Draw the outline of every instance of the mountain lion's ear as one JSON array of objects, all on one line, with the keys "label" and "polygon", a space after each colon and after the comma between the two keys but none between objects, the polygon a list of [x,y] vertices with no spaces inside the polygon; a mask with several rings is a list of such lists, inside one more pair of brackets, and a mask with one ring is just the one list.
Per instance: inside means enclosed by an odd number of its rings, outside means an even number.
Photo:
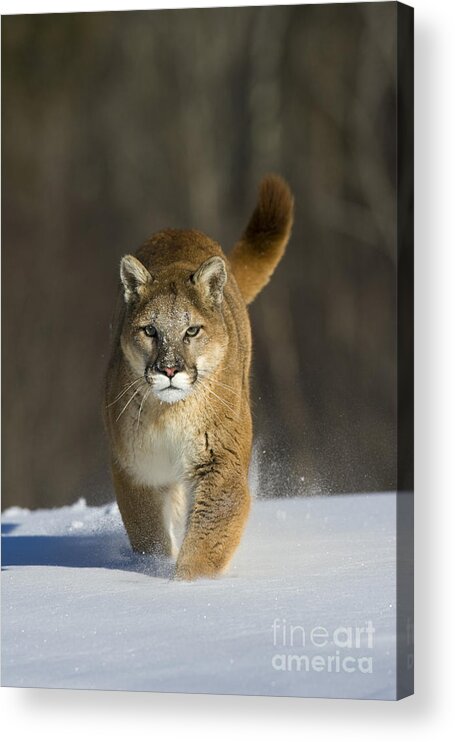
[{"label": "mountain lion's ear", "polygon": [[203,294],[215,304],[220,305],[223,299],[223,289],[227,279],[227,275],[224,261],[221,257],[215,256],[205,260],[193,275],[191,280],[200,289]]},{"label": "mountain lion's ear", "polygon": [[153,281],[152,276],[142,263],[138,259],[131,255],[127,255],[122,258],[120,268],[120,275],[124,290],[124,297],[126,302],[130,302],[131,300],[140,296],[145,287]]}]

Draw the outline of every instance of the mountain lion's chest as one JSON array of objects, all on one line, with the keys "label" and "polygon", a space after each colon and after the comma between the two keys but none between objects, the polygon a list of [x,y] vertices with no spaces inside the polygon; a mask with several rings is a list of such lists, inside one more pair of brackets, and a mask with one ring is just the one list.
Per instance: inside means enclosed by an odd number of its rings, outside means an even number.
[{"label": "mountain lion's chest", "polygon": [[135,442],[131,441],[129,448],[129,469],[132,476],[138,484],[145,486],[162,487],[184,480],[187,474],[189,464],[194,457],[195,449],[194,439],[190,431],[182,426],[170,426],[166,428],[157,428],[151,425],[138,433]]}]

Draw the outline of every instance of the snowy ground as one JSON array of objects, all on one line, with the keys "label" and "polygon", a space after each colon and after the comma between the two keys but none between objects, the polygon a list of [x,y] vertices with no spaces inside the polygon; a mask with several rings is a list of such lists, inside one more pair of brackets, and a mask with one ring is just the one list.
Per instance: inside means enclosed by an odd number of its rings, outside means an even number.
[{"label": "snowy ground", "polygon": [[131,555],[116,506],[88,508],[83,501],[66,508],[30,512],[12,507],[2,517],[3,568],[2,581],[2,685],[69,688],[85,688],[394,699],[395,695],[395,494],[378,494],[255,501],[245,537],[228,574],[220,579],[186,583],[169,581],[169,566]]}]

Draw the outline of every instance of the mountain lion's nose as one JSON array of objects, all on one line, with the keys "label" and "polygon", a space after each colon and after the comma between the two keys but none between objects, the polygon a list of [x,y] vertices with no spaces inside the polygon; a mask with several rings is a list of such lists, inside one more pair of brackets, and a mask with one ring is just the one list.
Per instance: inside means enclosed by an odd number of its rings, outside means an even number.
[{"label": "mountain lion's nose", "polygon": [[153,370],[166,376],[170,379],[174,377],[177,372],[182,371],[184,367],[184,363],[178,359],[172,359],[173,365],[169,365],[167,366],[160,362],[156,362]]}]

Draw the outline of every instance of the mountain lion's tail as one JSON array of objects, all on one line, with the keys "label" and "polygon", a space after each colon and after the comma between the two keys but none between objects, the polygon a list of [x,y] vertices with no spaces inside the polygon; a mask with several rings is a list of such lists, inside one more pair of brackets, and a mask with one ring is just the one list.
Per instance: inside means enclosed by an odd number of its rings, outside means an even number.
[{"label": "mountain lion's tail", "polygon": [[290,236],[293,220],[293,196],[286,182],[280,177],[276,175],[269,175],[264,178],[260,185],[258,201],[243,236],[233,249],[229,256],[229,260],[235,277],[246,303],[251,303],[264,286],[268,283],[275,268],[283,255]]}]

